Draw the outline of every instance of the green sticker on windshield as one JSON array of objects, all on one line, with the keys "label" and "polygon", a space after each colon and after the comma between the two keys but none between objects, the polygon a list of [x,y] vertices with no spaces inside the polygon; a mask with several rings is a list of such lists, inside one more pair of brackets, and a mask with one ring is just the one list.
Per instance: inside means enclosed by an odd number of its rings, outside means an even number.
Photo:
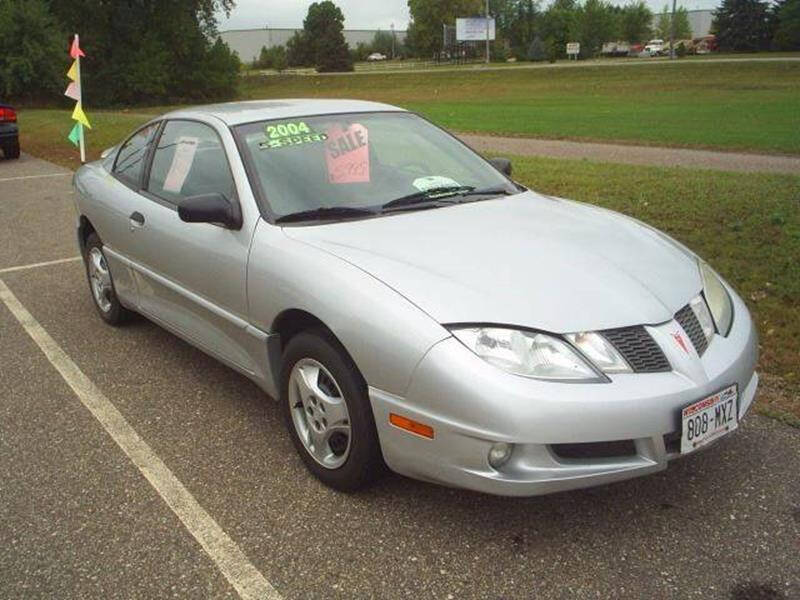
[{"label": "green sticker on windshield", "polygon": [[303,121],[297,122],[289,122],[276,125],[266,125],[265,130],[266,140],[258,145],[260,149],[276,149],[310,143],[322,142],[326,140],[328,136],[324,133],[318,133],[314,131]]}]

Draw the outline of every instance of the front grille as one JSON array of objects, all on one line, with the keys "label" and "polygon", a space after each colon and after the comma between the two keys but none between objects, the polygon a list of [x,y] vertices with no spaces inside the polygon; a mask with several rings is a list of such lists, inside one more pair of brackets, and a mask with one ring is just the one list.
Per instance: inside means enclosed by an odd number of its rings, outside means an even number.
[{"label": "front grille", "polygon": [[679,323],[691,340],[698,354],[702,356],[708,346],[708,341],[696,316],[690,305],[687,304],[675,314],[675,320]]},{"label": "front grille", "polygon": [[611,458],[631,456],[636,455],[636,449],[633,440],[620,440],[615,441],[584,443],[576,443],[554,444],[550,446],[554,454],[560,458],[573,459],[598,458]]},{"label": "front grille", "polygon": [[643,373],[665,372],[671,370],[669,362],[661,349],[642,325],[608,330],[600,332],[616,349],[630,365],[634,372]]}]

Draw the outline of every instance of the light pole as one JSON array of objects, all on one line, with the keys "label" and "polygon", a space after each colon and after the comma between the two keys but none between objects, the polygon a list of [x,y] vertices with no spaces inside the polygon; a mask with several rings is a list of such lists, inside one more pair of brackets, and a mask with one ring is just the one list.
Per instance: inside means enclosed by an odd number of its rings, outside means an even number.
[{"label": "light pole", "polygon": [[672,7],[672,11],[670,27],[670,59],[675,59],[676,56],[675,51],[675,39],[676,25],[676,0],[673,0]]},{"label": "light pole", "polygon": [[485,18],[486,36],[486,64],[488,65],[490,62],[490,39],[489,10],[489,0],[486,0]]}]

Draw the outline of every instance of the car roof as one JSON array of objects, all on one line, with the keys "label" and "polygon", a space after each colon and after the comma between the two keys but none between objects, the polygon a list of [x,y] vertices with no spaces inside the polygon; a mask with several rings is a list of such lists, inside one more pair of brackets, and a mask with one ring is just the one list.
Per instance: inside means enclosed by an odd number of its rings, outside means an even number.
[{"label": "car roof", "polygon": [[403,109],[387,104],[357,100],[333,99],[278,99],[274,100],[261,100],[234,102],[190,107],[168,113],[162,118],[188,118],[202,116],[214,116],[230,126],[263,120],[293,118],[313,115],[370,112],[402,111]]}]

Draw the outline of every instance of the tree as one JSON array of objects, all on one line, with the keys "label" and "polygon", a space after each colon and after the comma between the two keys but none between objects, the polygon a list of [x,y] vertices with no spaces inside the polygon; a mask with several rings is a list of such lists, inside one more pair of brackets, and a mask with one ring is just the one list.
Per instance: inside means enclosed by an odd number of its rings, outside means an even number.
[{"label": "tree", "polygon": [[443,24],[454,25],[456,17],[464,17],[477,15],[482,13],[484,4],[483,0],[408,0],[408,5],[414,30],[414,46],[417,54],[430,56],[443,49]]},{"label": "tree", "polygon": [[668,5],[664,5],[662,12],[658,16],[655,28],[653,33],[656,38],[663,40],[669,40],[671,33],[671,17]]},{"label": "tree", "polygon": [[152,103],[222,99],[233,96],[238,80],[238,58],[223,42],[217,43],[216,27],[219,14],[228,14],[234,5],[234,0],[135,0],[119,1],[97,0],[48,0],[51,11],[67,32],[79,32],[86,57],[83,61],[84,96],[94,105],[109,104]]},{"label": "tree", "polygon": [[675,12],[675,26],[674,39],[677,40],[691,39],[693,37],[691,27],[689,21],[687,8],[683,7],[678,7]]},{"label": "tree", "polygon": [[0,0],[0,97],[27,99],[39,99],[51,94],[60,92],[68,64],[67,49],[67,37],[62,32],[43,0]]},{"label": "tree", "polygon": [[497,20],[497,28],[500,35],[507,40],[514,54],[519,57],[525,57],[530,46],[537,34],[540,34],[542,17],[538,4],[538,0],[497,0],[498,7],[494,8],[490,3],[490,10]]},{"label": "tree", "polygon": [[643,0],[638,0],[627,5],[622,9],[620,26],[621,36],[624,40],[633,43],[637,43],[648,40],[651,34],[651,26],[653,19],[653,13]]},{"label": "tree", "polygon": [[389,32],[378,30],[373,38],[371,45],[371,52],[378,52],[388,57],[392,57],[393,44],[395,42],[393,34]]},{"label": "tree", "polygon": [[716,31],[718,48],[724,51],[755,51],[767,49],[769,45],[769,17],[767,4],[759,0],[723,0],[720,8],[715,11],[712,28]]},{"label": "tree", "polygon": [[574,27],[572,33],[576,41],[580,42],[580,55],[584,58],[593,57],[600,51],[604,42],[615,40],[618,36],[618,23],[611,5],[606,3],[602,0],[588,0],[577,10],[577,22]]},{"label": "tree", "polygon": [[314,65],[314,61],[313,50],[307,40],[307,37],[304,31],[296,31],[289,40],[286,45],[288,65],[292,67],[309,67]]},{"label": "tree", "polygon": [[304,35],[309,53],[318,72],[353,71],[353,61],[343,34],[344,24],[344,16],[341,10],[330,0],[324,0],[310,4],[304,23]]},{"label": "tree", "polygon": [[777,12],[777,26],[772,41],[772,45],[774,49],[787,51],[796,50],[800,50],[800,0],[786,0],[780,7]]},{"label": "tree", "polygon": [[563,56],[566,51],[566,43],[573,41],[577,41],[571,36],[577,28],[577,6],[575,0],[555,0],[545,12],[542,19],[541,32],[542,36],[546,39],[550,39],[558,51],[558,56]]},{"label": "tree", "polygon": [[532,41],[528,49],[527,58],[529,61],[540,62],[546,60],[548,56],[547,48],[541,38],[537,36]]}]

